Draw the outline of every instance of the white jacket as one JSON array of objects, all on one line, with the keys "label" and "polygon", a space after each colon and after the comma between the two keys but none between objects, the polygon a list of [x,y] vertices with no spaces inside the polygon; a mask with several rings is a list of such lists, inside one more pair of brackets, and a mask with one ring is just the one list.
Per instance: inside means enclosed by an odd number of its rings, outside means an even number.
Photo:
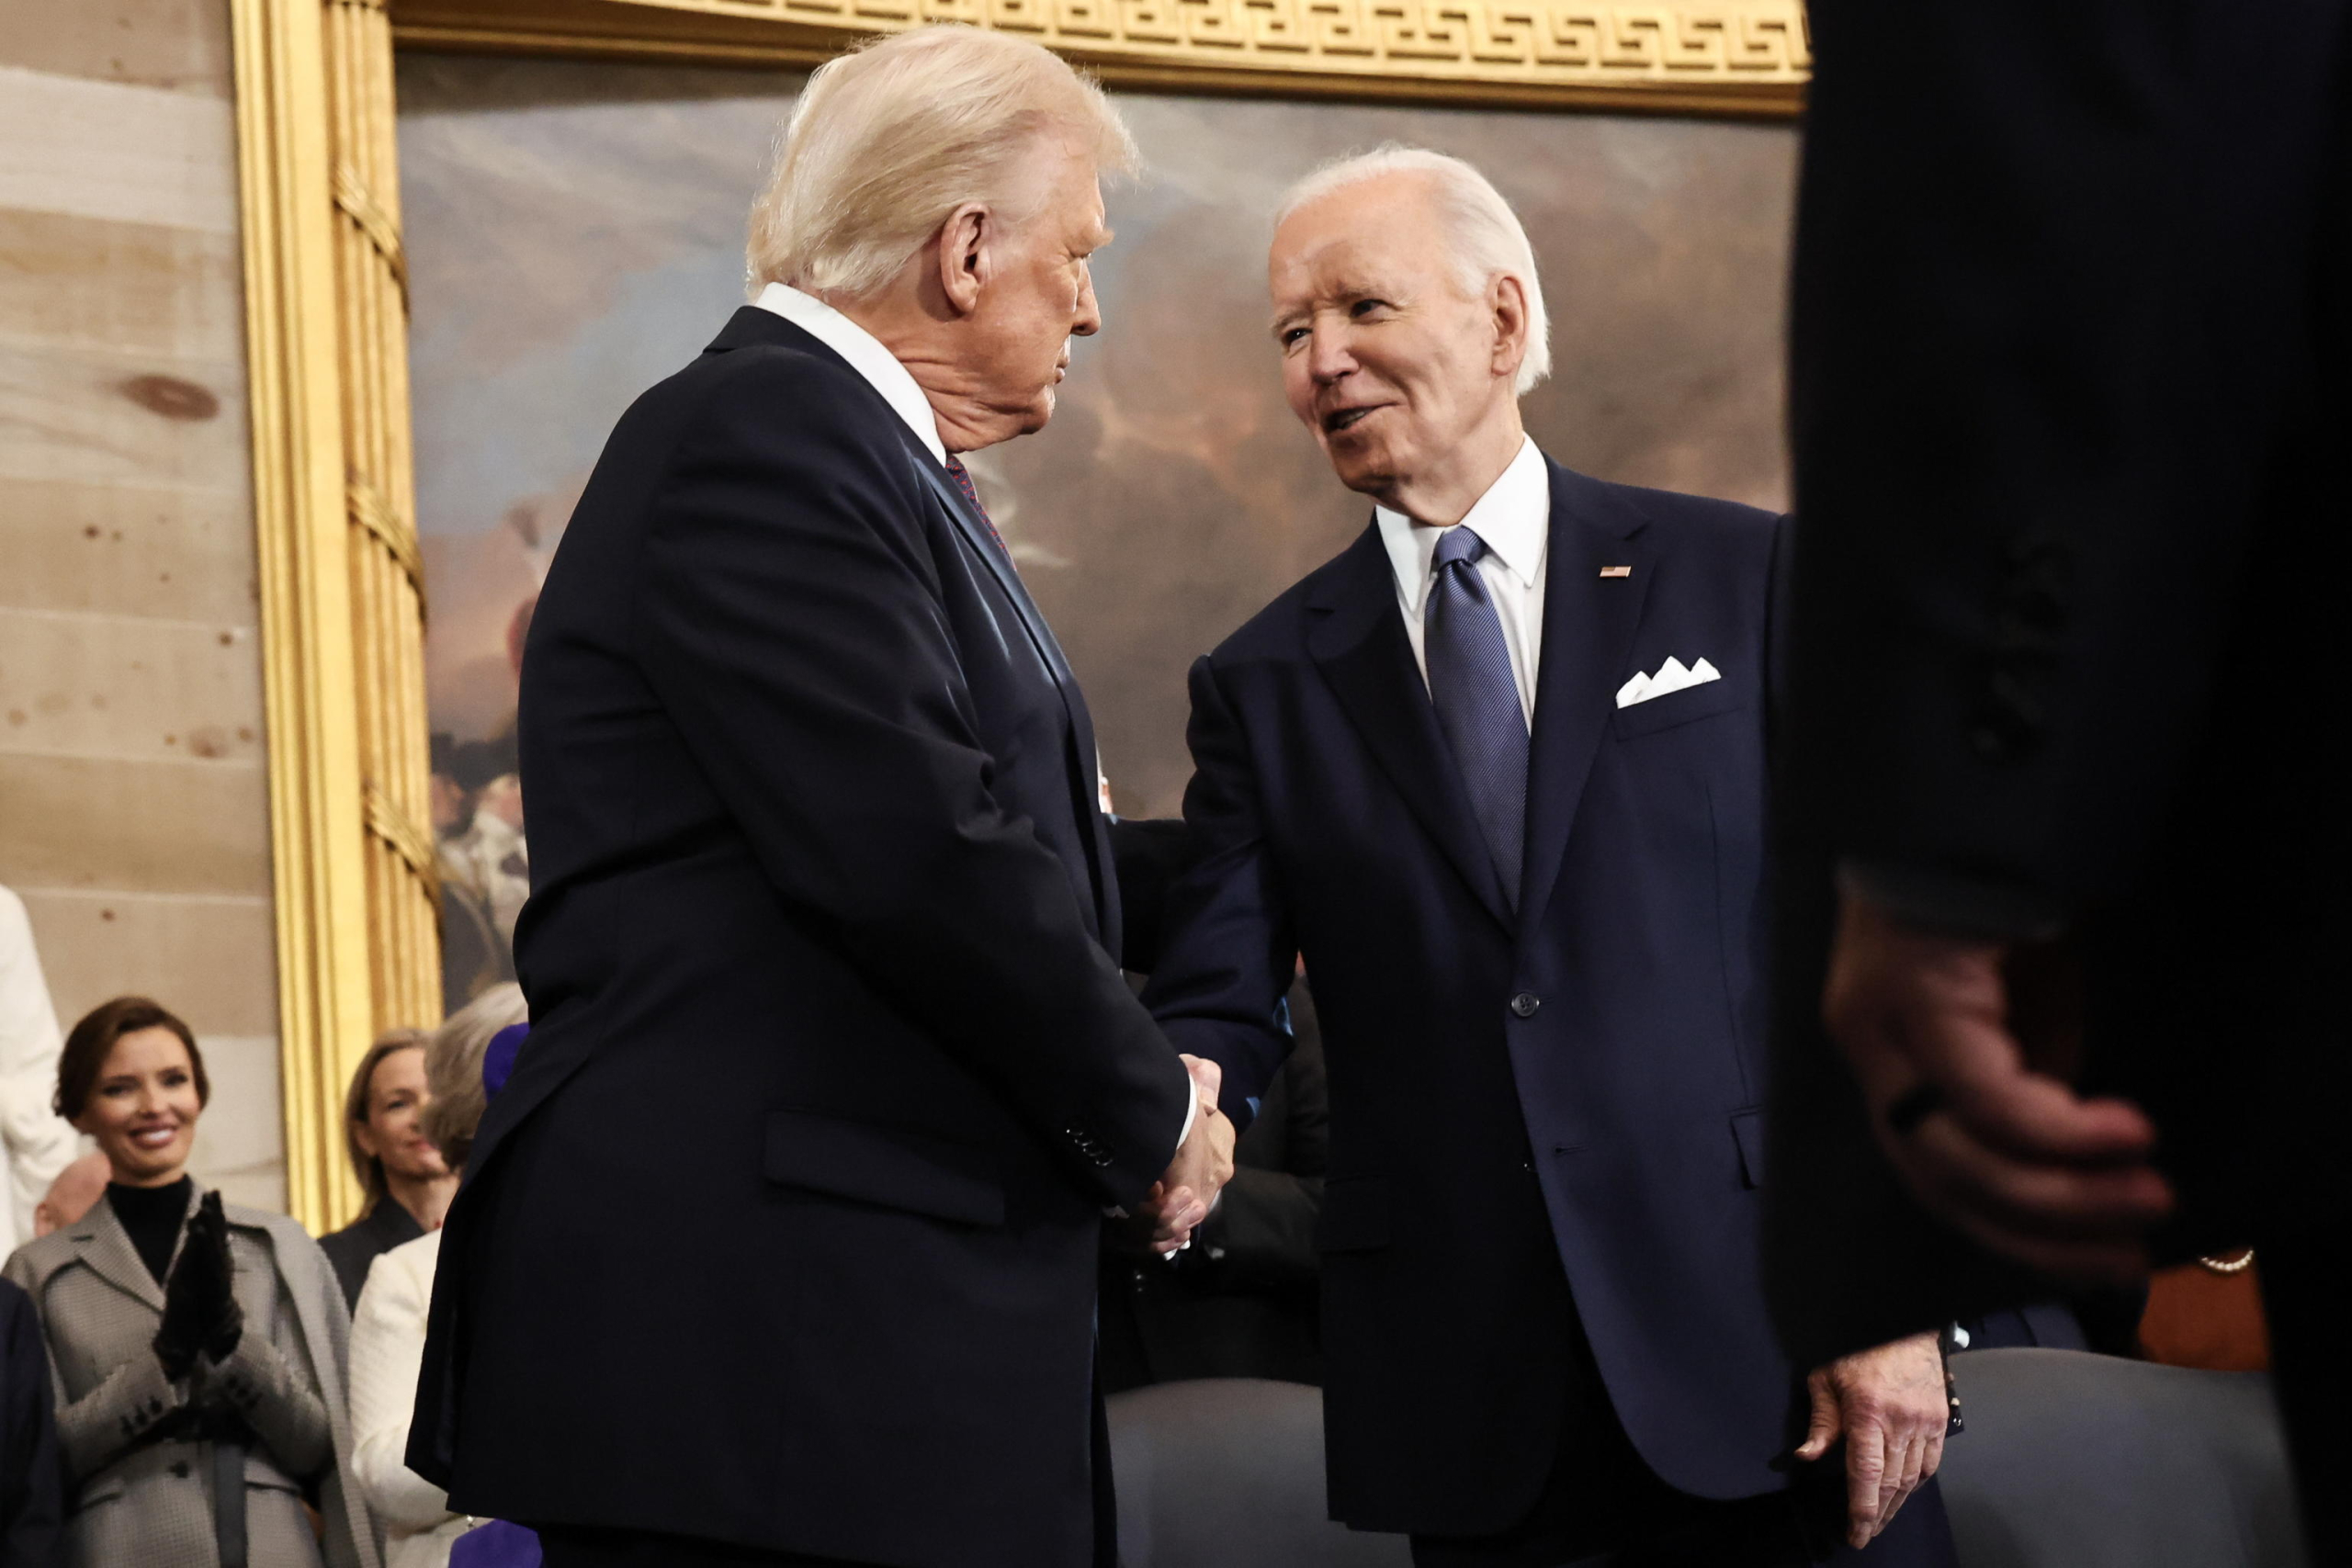
[{"label": "white jacket", "polygon": [[406,1467],[404,1458],[425,1339],[427,1317],[441,1235],[437,1229],[395,1247],[375,1258],[355,1311],[350,1352],[350,1404],[354,1444],[353,1469],[368,1505],[385,1532],[385,1568],[445,1568],[455,1539],[470,1527],[470,1521],[447,1510],[447,1494]]},{"label": "white jacket", "polygon": [[62,1038],[42,973],[24,904],[13,891],[0,886],[0,1258],[33,1236],[33,1213],[56,1176],[76,1155],[78,1139],[71,1126],[51,1110]]}]

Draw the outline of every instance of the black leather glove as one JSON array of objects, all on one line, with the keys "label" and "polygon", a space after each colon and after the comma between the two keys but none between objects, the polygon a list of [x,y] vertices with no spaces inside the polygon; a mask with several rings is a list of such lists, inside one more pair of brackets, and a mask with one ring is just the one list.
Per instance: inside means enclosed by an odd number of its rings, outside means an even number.
[{"label": "black leather glove", "polygon": [[178,1256],[166,1280],[164,1317],[152,1346],[168,1377],[177,1380],[194,1371],[199,1352],[218,1362],[232,1353],[242,1337],[243,1316],[232,1292],[233,1269],[225,1218],[218,1192],[208,1192],[188,1223]]}]

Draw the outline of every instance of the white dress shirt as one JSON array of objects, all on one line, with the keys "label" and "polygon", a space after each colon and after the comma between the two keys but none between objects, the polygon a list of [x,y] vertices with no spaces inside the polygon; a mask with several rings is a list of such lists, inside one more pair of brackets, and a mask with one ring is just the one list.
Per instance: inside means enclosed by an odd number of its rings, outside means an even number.
[{"label": "white dress shirt", "polygon": [[[783,284],[770,282],[752,303],[795,323],[831,349],[875,388],[944,467],[948,458],[928,399],[911,375],[877,339],[835,308],[810,295]],[[1189,1102],[1179,1144],[1189,1138],[1199,1107],[1198,1089],[1188,1078]],[[1108,785],[1100,773],[1098,758],[1098,782],[1107,804]]]},{"label": "white dress shirt", "polygon": [[[1550,513],[1550,483],[1546,462],[1532,438],[1523,438],[1521,448],[1506,468],[1456,525],[1471,528],[1487,547],[1476,568],[1496,609],[1510,655],[1523,715],[1532,729],[1540,660]],[[1433,579],[1433,558],[1443,529],[1420,524],[1387,508],[1377,508],[1374,515],[1396,575],[1400,608],[1414,659],[1427,682],[1424,615]]]}]

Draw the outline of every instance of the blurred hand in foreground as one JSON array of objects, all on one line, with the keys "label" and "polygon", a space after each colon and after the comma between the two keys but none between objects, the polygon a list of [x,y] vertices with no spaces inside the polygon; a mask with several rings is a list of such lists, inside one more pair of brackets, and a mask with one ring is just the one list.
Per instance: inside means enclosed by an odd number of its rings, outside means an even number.
[{"label": "blurred hand in foreground", "polygon": [[2117,1098],[2083,1098],[2071,1085],[2081,1056],[2081,983],[2064,950],[1962,939],[1917,929],[1849,890],[1844,896],[1825,989],[1823,1021],[1858,1075],[1879,1142],[1915,1197],[1990,1249],[2064,1279],[2128,1283],[2147,1270],[2146,1234],[2172,1210],[2172,1191],[2151,1164],[2156,1128],[2141,1109]]}]

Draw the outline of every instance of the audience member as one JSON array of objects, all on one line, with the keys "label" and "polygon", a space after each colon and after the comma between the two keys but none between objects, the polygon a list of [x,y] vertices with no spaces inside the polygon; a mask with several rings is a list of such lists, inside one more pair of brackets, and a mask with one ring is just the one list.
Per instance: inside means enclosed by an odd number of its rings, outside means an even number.
[{"label": "audience member", "polygon": [[2148,1287],[2145,1308],[2136,1325],[2136,1350],[2144,1359],[2162,1364],[2212,1371],[2267,1371],[2270,1365],[2269,1337],[2255,1253],[2250,1247],[2236,1254],[2198,1258],[2188,1263],[2154,1271]]},{"label": "audience member", "polygon": [[[343,1300],[318,1245],[291,1219],[224,1204],[187,1174],[196,1127],[210,1096],[203,1058],[187,1024],[154,1001],[127,996],[101,1005],[74,1027],[60,1056],[53,1108],[97,1144],[111,1170],[107,1190],[82,1219],[17,1250],[5,1276],[32,1297],[48,1344],[69,1509],[65,1529],[71,1562],[85,1568],[209,1562],[296,1564],[376,1568],[375,1532],[347,1478],[348,1439],[342,1378],[348,1325]],[[315,1498],[322,1528],[314,1532],[305,1494]]]},{"label": "audience member", "polygon": [[1235,1150],[1236,1173],[1189,1248],[1163,1257],[1142,1247],[1121,1247],[1118,1228],[1105,1251],[1099,1314],[1101,1377],[1105,1393],[1189,1379],[1244,1377],[1320,1385],[1319,1262],[1313,1234],[1321,1208],[1328,1145],[1329,1091],[1318,1028],[1307,983],[1301,977],[1287,997],[1295,1046]]},{"label": "audience member", "polygon": [[528,865],[514,739],[511,734],[494,740],[459,742],[445,734],[433,737],[433,807],[444,904],[444,993],[450,1006],[463,1005],[492,986],[514,979],[512,947],[514,924],[528,892]]},{"label": "audience member", "polygon": [[16,1286],[0,1280],[0,1568],[55,1568],[62,1562],[61,1480],[46,1351],[31,1301]]},{"label": "audience member", "polygon": [[346,1150],[368,1196],[361,1216],[351,1224],[320,1239],[348,1302],[354,1308],[375,1258],[438,1227],[458,1183],[423,1128],[422,1118],[429,1099],[424,1065],[425,1030],[401,1029],[387,1032],[375,1042],[356,1070],[345,1101]]},{"label": "audience member", "polygon": [[[382,1254],[370,1268],[355,1313],[350,1365],[353,1467],[367,1501],[386,1535],[386,1568],[441,1568],[470,1521],[448,1509],[446,1492],[408,1469],[404,1461],[441,1235],[436,1226]],[[460,1173],[487,1100],[483,1073],[485,1053],[494,1036],[525,1020],[526,1005],[518,986],[495,987],[452,1016],[431,1036],[421,1055],[426,1092],[422,1124],[448,1170]]]},{"label": "audience member", "polygon": [[74,1159],[60,1171],[34,1212],[32,1234],[37,1238],[79,1221],[105,1192],[110,1168],[103,1152],[94,1150]]},{"label": "audience member", "polygon": [[59,1029],[23,902],[12,890],[0,886],[0,1162],[6,1166],[5,1190],[0,1191],[0,1257],[35,1233],[35,1206],[54,1178],[74,1156],[76,1143],[71,1128],[50,1109],[50,1089],[60,1048]]}]

